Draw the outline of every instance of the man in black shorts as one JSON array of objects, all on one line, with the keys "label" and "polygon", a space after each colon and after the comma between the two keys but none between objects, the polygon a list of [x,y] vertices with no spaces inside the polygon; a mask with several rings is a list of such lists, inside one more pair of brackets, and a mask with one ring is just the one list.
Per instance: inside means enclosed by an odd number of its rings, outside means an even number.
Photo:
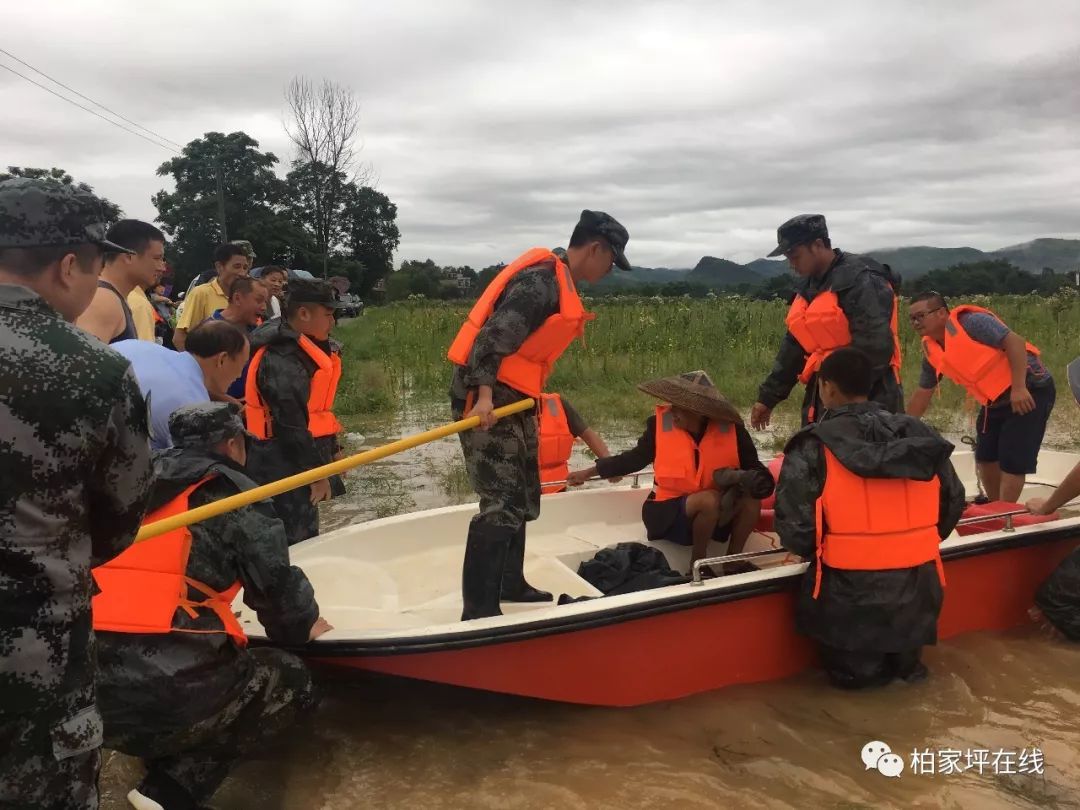
[{"label": "man in black shorts", "polygon": [[1018,502],[1028,474],[1035,474],[1041,444],[1056,395],[1054,381],[1039,356],[1039,349],[1012,331],[990,310],[968,304],[950,309],[943,296],[933,291],[914,296],[909,308],[909,318],[916,332],[921,335],[925,353],[919,385],[907,406],[907,414],[920,418],[925,412],[942,375],[961,385],[982,406],[978,415],[975,455],[980,480],[991,501]]}]

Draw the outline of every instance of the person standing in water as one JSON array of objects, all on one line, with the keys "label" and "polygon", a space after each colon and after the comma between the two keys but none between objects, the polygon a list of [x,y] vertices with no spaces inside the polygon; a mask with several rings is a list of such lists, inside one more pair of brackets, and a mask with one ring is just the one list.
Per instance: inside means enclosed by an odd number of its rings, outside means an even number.
[{"label": "person standing in water", "polygon": [[876,378],[872,361],[858,349],[843,348],[826,357],[817,374],[823,411],[820,420],[803,428],[788,442],[776,490],[775,528],[783,547],[811,561],[797,599],[795,621],[799,631],[817,642],[821,661],[833,686],[850,689],[881,685],[897,678],[914,681],[927,675],[921,660],[922,646],[937,643],[937,621],[943,598],[944,573],[938,545],[956,526],[964,507],[965,491],[949,460],[954,447],[931,428],[912,416],[891,413],[869,398]]}]

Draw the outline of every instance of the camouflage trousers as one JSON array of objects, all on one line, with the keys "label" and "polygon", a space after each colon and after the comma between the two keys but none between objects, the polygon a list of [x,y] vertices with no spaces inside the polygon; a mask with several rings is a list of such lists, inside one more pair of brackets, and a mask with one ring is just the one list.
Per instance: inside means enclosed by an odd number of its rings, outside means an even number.
[{"label": "camouflage trousers", "polygon": [[[302,713],[313,708],[316,702],[312,680],[306,665],[297,656],[275,649],[259,648],[246,652],[254,663],[251,676],[233,700],[217,713],[180,730],[156,728],[152,714],[126,722],[110,717],[108,706],[104,705],[106,728],[105,747],[143,759],[148,773],[139,786],[140,792],[167,807],[196,806],[205,801],[217,790],[237,761],[247,754],[262,747],[269,739],[294,724]],[[167,683],[162,685],[162,700],[170,700]]]},{"label": "camouflage trousers", "polygon": [[[471,527],[478,528],[517,530],[539,516],[541,491],[538,458],[537,422],[534,412],[524,412],[502,418],[487,431],[475,429],[458,434],[471,484],[479,497],[479,512],[472,520]],[[461,412],[455,408],[454,419],[462,418]]]},{"label": "camouflage trousers", "polygon": [[102,725],[91,687],[59,699],[47,712],[12,717],[0,715],[0,808],[7,810],[34,808],[38,810],[96,809],[98,805],[98,777],[101,761]]},{"label": "camouflage trousers", "polygon": [[305,486],[276,495],[273,499],[275,513],[281,520],[284,525],[288,546],[294,545],[319,534],[320,528],[318,507],[310,502],[310,486]]}]

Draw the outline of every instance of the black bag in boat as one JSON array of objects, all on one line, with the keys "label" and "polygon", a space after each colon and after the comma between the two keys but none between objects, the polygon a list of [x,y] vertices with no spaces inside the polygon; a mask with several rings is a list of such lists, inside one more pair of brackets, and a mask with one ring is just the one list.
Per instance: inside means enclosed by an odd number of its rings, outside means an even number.
[{"label": "black bag in boat", "polygon": [[650,589],[689,582],[689,578],[671,568],[662,552],[655,548],[635,542],[618,543],[614,548],[601,549],[591,560],[584,561],[579,565],[578,574],[606,595],[614,595]]}]

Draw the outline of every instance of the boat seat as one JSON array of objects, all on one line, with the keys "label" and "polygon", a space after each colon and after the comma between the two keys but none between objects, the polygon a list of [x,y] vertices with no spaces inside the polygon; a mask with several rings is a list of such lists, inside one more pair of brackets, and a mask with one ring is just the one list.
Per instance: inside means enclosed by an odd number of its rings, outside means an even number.
[{"label": "boat seat", "polygon": [[[1005,519],[1000,517],[995,518],[992,516],[1014,512],[1023,506],[1016,503],[995,501],[982,504],[970,504],[963,510],[961,520],[984,516],[988,516],[988,520],[975,523],[957,525],[956,532],[962,536],[990,532],[999,531],[1005,528]],[[1012,516],[1013,526],[1023,526],[1039,524],[1056,520],[1062,516],[1056,512],[1049,515],[1041,515],[1025,514]]]}]

